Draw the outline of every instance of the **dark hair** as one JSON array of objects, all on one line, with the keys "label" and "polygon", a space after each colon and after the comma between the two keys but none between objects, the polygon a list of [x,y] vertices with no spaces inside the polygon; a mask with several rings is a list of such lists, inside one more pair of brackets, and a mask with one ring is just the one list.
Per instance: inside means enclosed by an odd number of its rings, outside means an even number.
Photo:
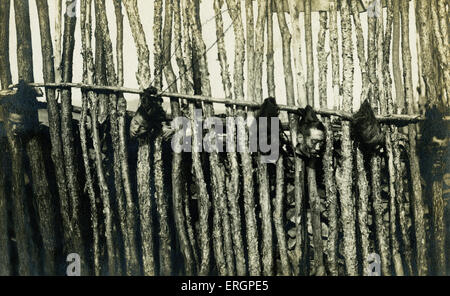
[{"label": "dark hair", "polygon": [[27,117],[30,114],[37,109],[37,102],[36,98],[37,94],[36,90],[28,85],[24,80],[20,80],[17,87],[17,91],[15,94],[6,96],[1,100],[1,104],[7,109],[9,113],[19,114],[23,115]]},{"label": "dark hair", "polygon": [[136,115],[141,115],[148,125],[149,129],[152,129],[157,132],[162,128],[162,122],[166,119],[166,115],[164,110],[162,107],[162,103],[163,101],[161,97],[157,95],[157,91],[155,87],[150,87],[145,90],[143,95],[141,95],[141,103],[137,111],[136,110]]},{"label": "dark hair", "polygon": [[307,105],[304,111],[303,110],[299,110],[299,112],[302,117],[300,121],[299,122],[299,133],[303,134],[305,136],[309,136],[310,134],[310,130],[312,129],[316,129],[321,131],[325,133],[326,131],[325,127],[321,121],[318,118],[315,112],[310,105]]}]

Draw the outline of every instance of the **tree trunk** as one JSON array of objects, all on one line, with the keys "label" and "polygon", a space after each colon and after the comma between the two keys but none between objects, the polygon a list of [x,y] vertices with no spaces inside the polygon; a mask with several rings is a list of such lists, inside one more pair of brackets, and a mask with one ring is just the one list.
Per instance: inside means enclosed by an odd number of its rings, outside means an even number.
[{"label": "tree trunk", "polygon": [[[392,252],[392,258],[394,265],[394,270],[396,275],[400,276],[404,276],[403,264],[399,248],[399,244],[397,232],[397,217],[395,184],[402,181],[401,179],[397,179],[396,167],[394,165],[394,154],[393,149],[396,132],[396,126],[385,126],[384,129],[386,137],[386,149],[388,156],[387,162],[389,174],[389,187],[390,199],[389,203],[390,229],[390,240]],[[384,114],[394,114],[392,96],[392,81],[389,67],[390,57],[390,48],[392,35],[394,11],[393,2],[395,0],[389,0],[388,3],[386,27],[383,45],[383,57],[382,68],[384,83],[382,90],[384,97],[384,104],[381,105],[381,112]]]},{"label": "tree trunk", "polygon": [[[223,217],[224,233],[225,231],[224,240],[226,250],[227,266],[229,275],[235,275],[235,269],[238,276],[244,276],[246,273],[246,267],[243,242],[241,228],[241,216],[238,203],[239,189],[239,169],[236,151],[227,153],[230,168],[230,179],[227,183],[227,191],[228,207],[226,203],[221,206],[226,210]],[[223,20],[221,10],[223,2],[219,0],[214,0],[214,7],[216,22],[216,34],[218,42],[218,56],[221,68],[222,81],[225,94],[228,99],[232,99],[232,87],[227,58],[224,37]],[[227,134],[232,135],[234,140],[236,129],[234,124],[227,124]],[[233,116],[234,112],[232,107],[227,107],[227,116]]]},{"label": "tree trunk", "polygon": [[[60,133],[60,124],[59,109],[56,104],[55,93],[55,89],[46,89],[46,96],[48,103],[48,112],[49,116],[50,134],[52,142],[52,151],[54,166],[56,169],[57,183],[61,199],[64,199],[67,194],[67,190],[65,182],[64,169],[60,164],[64,163],[62,152]],[[48,5],[45,1],[39,0],[35,3],[37,4],[41,36],[41,41],[43,64],[43,72],[45,82],[54,82],[55,78],[54,65],[52,57],[53,53],[52,39],[50,31],[50,25]],[[48,210],[42,213],[49,219],[49,224],[45,226],[47,234],[44,236],[48,238],[44,242],[44,248],[48,251],[47,257],[51,257],[49,264],[47,274],[55,274],[56,249],[55,232],[56,223],[54,214],[56,209],[51,205],[55,202],[51,201],[44,207]],[[40,231],[44,232],[44,228]]]},{"label": "tree trunk", "polygon": [[[89,157],[89,150],[87,144],[87,132],[86,128],[88,109],[88,95],[85,91],[82,95],[82,111],[79,125],[80,131],[80,139],[82,148],[86,177],[86,189],[89,195],[90,201],[91,218],[92,226],[93,240],[94,274],[98,277],[101,273],[101,267],[100,263],[101,257],[100,249],[99,226],[99,221],[97,203],[97,198],[95,192]],[[86,36],[90,36],[92,22],[91,17],[91,0],[83,0],[81,4],[81,30],[83,53],[86,60],[89,54],[87,46]],[[84,83],[88,83],[88,65],[85,61],[83,64],[83,79]]]},{"label": "tree trunk", "polygon": [[[81,233],[79,218],[79,197],[78,168],[75,161],[75,151],[72,121],[72,102],[70,89],[63,89],[61,96],[61,111],[62,115],[61,122],[62,127],[61,131],[65,164],[66,178],[68,187],[68,191],[70,198],[66,205],[70,208],[64,208],[61,210],[69,212],[70,226],[71,231],[69,235],[71,239],[71,249],[69,253],[75,253],[80,254],[82,261],[82,271],[87,272],[86,258]],[[76,23],[76,16],[69,16],[65,13],[62,59],[62,82],[72,82],[72,76],[73,54],[75,42],[74,35]],[[66,6],[73,4],[73,1],[67,0]]]},{"label": "tree trunk", "polygon": [[[342,123],[342,141],[341,145],[342,155],[342,167],[338,168],[336,172],[337,182],[340,195],[341,210],[341,214],[344,236],[344,255],[347,274],[352,276],[357,274],[356,246],[355,225],[355,213],[352,189],[352,172],[353,168],[352,159],[352,141],[350,137],[350,124],[347,120]],[[343,65],[343,109],[348,112],[352,110],[353,86],[353,76],[354,72],[353,57],[352,30],[350,11],[346,1],[341,1],[341,21]]]},{"label": "tree trunk", "polygon": [[[192,274],[194,265],[192,245],[189,239],[183,205],[183,193],[181,185],[182,175],[182,154],[174,152],[172,162],[172,182],[174,213],[175,221],[178,234],[178,238],[181,245],[181,249],[184,259],[184,265],[188,274]],[[165,7],[165,20],[163,32],[163,50],[164,72],[168,86],[169,84],[168,90],[172,92],[178,92],[176,81],[176,76],[173,70],[171,62],[171,41],[172,37],[173,7],[173,0],[166,0]],[[175,118],[181,116],[179,101],[176,99],[171,99],[171,106],[172,116]]]},{"label": "tree trunk", "polygon": [[[443,168],[437,163],[443,163],[443,167],[447,165],[445,160],[434,162],[441,168],[430,171],[431,186],[432,190],[431,190],[433,229],[434,261],[436,265],[435,270],[436,274],[441,276],[446,274],[445,242],[446,238],[446,234],[444,220],[444,203],[442,191],[443,181]],[[441,85],[442,101],[440,105],[447,106],[447,102],[444,101],[445,93],[450,96],[450,70],[448,64],[448,47],[447,24],[441,20],[443,22],[441,28],[438,16],[439,16],[438,12],[445,17],[445,4],[441,3],[440,7],[437,7],[438,1],[432,1],[431,6],[436,45],[441,61],[440,65],[444,74],[444,81],[446,82]],[[437,160],[441,153],[437,152],[435,160]],[[443,108],[448,112],[448,108]],[[441,154],[445,155],[445,152]]]},{"label": "tree trunk", "polygon": [[[296,243],[292,261],[294,271],[294,275],[298,275],[306,257],[306,247],[307,249],[306,239],[307,235],[306,230],[306,215],[304,195],[304,177],[305,167],[303,162],[299,157],[295,157],[295,174],[294,178],[295,190],[295,208],[296,230]],[[288,105],[295,106],[294,84],[293,79],[291,63],[291,54],[290,50],[291,44],[291,37],[283,11],[284,11],[283,3],[276,2],[278,21],[282,36],[283,48],[283,60],[287,101]],[[291,140],[293,147],[296,147],[297,141],[297,135],[298,117],[294,114],[289,114]]]},{"label": "tree trunk", "polygon": [[[328,212],[329,226],[329,236],[327,242],[327,249],[330,274],[336,276],[338,275],[337,256],[338,232],[338,205],[336,181],[334,177],[333,154],[334,145],[333,133],[331,129],[331,120],[327,118],[325,120],[325,124],[327,131],[326,148],[323,160],[324,165],[326,193],[326,195],[329,200]],[[331,55],[332,71],[333,101],[334,108],[339,105],[339,100],[338,96],[340,84],[338,45],[338,34],[337,11],[337,5],[332,1],[330,8],[330,18],[329,22],[330,34],[330,40],[329,40]]]},{"label": "tree trunk", "polygon": [[[237,124],[237,141],[244,146],[244,151],[240,152],[242,164],[243,185],[244,189],[245,219],[246,223],[247,231],[248,264],[249,274],[253,276],[261,274],[259,251],[258,247],[256,219],[254,209],[255,208],[254,199],[253,170],[251,157],[247,149],[248,144],[247,137],[247,130],[243,124]],[[245,60],[245,42],[243,24],[241,16],[241,8],[240,1],[232,0],[227,0],[227,4],[233,23],[235,38],[234,82],[234,95],[236,100],[244,100],[244,94],[243,87],[244,81],[244,71],[243,67]],[[244,119],[244,108],[237,108],[237,119]]]},{"label": "tree trunk", "polygon": [[[384,221],[384,208],[381,196],[381,177],[380,173],[381,169],[381,163],[382,159],[377,155],[373,155],[371,159],[372,181],[372,189],[373,203],[375,218],[376,233],[378,245],[378,249],[381,259],[381,267],[383,275],[390,275],[390,263],[392,259],[391,256],[388,243],[388,234],[385,228]],[[376,73],[377,80],[372,80],[372,83],[378,82],[378,84],[373,84],[372,98],[372,108],[379,113],[378,102],[381,107],[386,106],[383,89],[384,89],[384,82],[382,70],[383,62],[383,23],[379,17],[384,15],[380,4],[377,1],[376,6],[376,14],[378,16],[374,21],[376,24],[376,69],[370,69]]]},{"label": "tree trunk", "polygon": [[[358,197],[357,204],[358,226],[359,230],[362,250],[361,251],[363,262],[367,262],[369,253],[369,239],[368,218],[369,204],[368,206],[369,198],[369,186],[364,164],[364,157],[362,152],[359,147],[356,147],[356,162],[358,177]],[[357,41],[357,48],[359,64],[361,71],[363,89],[361,93],[361,97],[360,102],[362,103],[367,98],[370,85],[369,83],[367,65],[367,60],[365,56],[365,47],[364,36],[358,10],[358,6],[356,2],[350,1],[351,8],[356,31]],[[368,275],[368,269],[363,265],[363,275]]]},{"label": "tree trunk", "polygon": [[[408,275],[413,275],[412,264],[412,253],[410,240],[407,221],[406,219],[403,182],[402,182],[404,171],[401,162],[401,153],[399,147],[398,140],[400,131],[397,127],[393,127],[393,137],[394,141],[393,145],[394,163],[396,170],[396,178],[395,191],[399,220],[404,251],[404,259]],[[406,105],[405,101],[401,67],[400,60],[400,0],[393,0],[393,18],[392,65],[396,99],[393,105],[393,111],[397,114],[404,114]]]},{"label": "tree trunk", "polygon": [[[0,131],[2,134],[0,137],[0,148],[3,154],[0,158],[0,224],[0,249],[4,250],[0,256],[0,276],[12,275],[11,257],[10,250],[11,246],[8,233],[8,209],[12,201],[9,197],[7,200],[6,182],[6,178],[9,172],[9,168],[6,163],[7,149],[6,132],[7,113],[0,106],[0,122],[3,121],[4,125],[4,129]],[[0,2],[0,40],[5,40],[0,47],[0,79],[1,89],[6,89],[12,82],[10,69],[9,56],[9,28],[10,0]]]},{"label": "tree trunk", "polygon": [[[421,69],[420,69],[424,83],[425,89],[421,91],[426,96],[427,102],[430,106],[438,106],[444,110],[445,110],[438,98],[439,90],[439,85],[437,82],[437,73],[439,73],[437,64],[438,60],[435,55],[433,27],[433,20],[430,1],[418,0],[416,2],[416,21],[420,43],[420,51]],[[402,12],[409,11],[409,3],[404,8],[402,4]],[[413,103],[412,101],[406,104]]]},{"label": "tree trunk", "polygon": [[[49,261],[45,264],[45,272],[55,272],[55,251],[56,245],[54,241],[54,229],[55,225],[54,216],[52,197],[49,189],[39,136],[34,132],[37,132],[39,123],[37,110],[33,110],[30,114],[26,114],[33,125],[33,131],[31,131],[31,137],[25,141],[26,150],[30,160],[30,164],[32,175],[33,192],[36,198],[36,203],[40,229],[45,244],[49,249],[45,254]],[[21,1],[14,1],[16,25],[17,39],[18,48],[17,49],[17,61],[19,73],[19,80],[22,79],[27,82],[33,82],[33,66],[31,36],[29,9],[28,4]],[[32,264],[36,264],[39,262],[37,258],[37,250],[32,250],[31,256],[34,260]],[[27,201],[23,206],[32,205],[31,201]],[[34,272],[40,272],[36,268]]]},{"label": "tree trunk", "polygon": [[301,40],[301,36],[299,18],[299,12],[300,10],[298,6],[300,2],[295,0],[289,0],[289,9],[291,20],[293,32],[292,37],[293,56],[295,68],[295,79],[297,91],[298,101],[299,106],[304,107],[308,104],[308,101],[304,75],[303,71],[304,71],[302,59]]},{"label": "tree trunk", "polygon": [[[102,119],[100,104],[104,104],[100,101],[106,101],[106,95],[95,94],[93,91],[89,91],[88,95],[91,102],[91,110],[90,110],[92,126],[92,135],[93,145],[95,153],[95,157],[97,176],[103,208],[106,242],[106,249],[108,261],[108,275],[118,275],[118,260],[116,254],[116,248],[114,244],[112,211],[110,191],[107,183],[103,165],[103,159],[101,149],[101,144],[99,126],[99,120]],[[96,33],[95,74],[97,83],[105,84],[104,79],[105,65],[102,44],[103,39],[100,32],[100,18],[96,16]],[[84,60],[86,64],[87,74],[87,80],[90,84],[94,83],[94,62],[91,44],[91,31],[89,26],[83,34],[86,36],[81,40],[85,40],[86,54]]]},{"label": "tree trunk", "polygon": [[[273,260],[273,248],[272,219],[269,182],[267,167],[267,163],[263,163],[263,158],[260,153],[258,160],[258,166],[257,171],[259,183],[259,199],[261,211],[262,237],[262,265],[263,275],[268,276],[272,276],[274,271]],[[262,77],[264,49],[264,33],[266,17],[266,11],[267,5],[266,1],[259,0],[258,3],[258,15],[256,27],[254,62],[254,71],[253,75],[254,81],[254,94],[253,101],[258,102],[262,102],[263,98]],[[269,124],[270,118],[267,118]]]},{"label": "tree trunk", "polygon": [[[209,195],[207,191],[200,154],[198,149],[201,139],[199,139],[198,131],[194,117],[194,111],[195,107],[194,103],[189,103],[189,115],[191,119],[192,133],[192,148],[193,146],[192,157],[194,176],[198,190],[199,224],[199,235],[201,259],[200,269],[198,270],[198,274],[204,276],[209,274],[210,268],[210,252],[209,229],[209,212],[210,206]],[[194,92],[193,86],[194,88],[193,57],[193,46],[190,37],[192,26],[191,28],[190,11],[190,0],[184,0],[182,8],[184,12],[183,17],[183,31],[185,32],[184,36],[185,61],[188,75],[185,77],[190,77],[188,85],[186,83],[188,93],[193,94]]]},{"label": "tree trunk", "polygon": [[[224,180],[223,176],[224,172],[219,170],[219,161],[217,151],[213,151],[209,154],[210,170],[211,170],[213,206],[214,213],[213,218],[213,242],[216,264],[220,275],[226,275],[226,267],[222,239],[222,223],[218,210],[219,200],[224,197],[224,184],[220,183],[220,180]],[[189,8],[189,12],[192,13],[190,21],[192,28],[192,34],[196,51],[195,55],[197,59],[199,68],[201,83],[201,91],[203,95],[210,96],[211,92],[206,54],[206,47],[202,38],[202,34],[201,29],[197,22],[193,17],[197,15],[199,18],[199,11],[196,11],[193,1],[191,1]],[[213,117],[213,111],[212,104],[204,104],[204,112],[206,117]],[[213,129],[210,129],[211,143],[216,142],[216,136]]]},{"label": "tree trunk", "polygon": [[[421,180],[420,173],[419,162],[416,149],[416,131],[414,125],[408,125],[409,149],[409,158],[413,192],[412,195],[414,218],[414,224],[416,240],[417,256],[416,262],[419,276],[427,275],[428,271],[428,267],[426,249],[426,240],[424,214],[424,204],[422,194]],[[409,37],[409,15],[408,13],[409,3],[402,2],[401,10],[402,24],[402,48],[403,72],[405,87],[405,100],[407,104],[408,113],[412,114],[414,110],[413,99],[412,73],[411,70],[411,57]],[[424,26],[422,34],[426,33],[426,23],[421,22]],[[432,92],[432,87],[428,83],[429,91]],[[427,80],[426,76],[424,72],[424,78],[426,82]],[[431,98],[434,96],[430,92]]]}]

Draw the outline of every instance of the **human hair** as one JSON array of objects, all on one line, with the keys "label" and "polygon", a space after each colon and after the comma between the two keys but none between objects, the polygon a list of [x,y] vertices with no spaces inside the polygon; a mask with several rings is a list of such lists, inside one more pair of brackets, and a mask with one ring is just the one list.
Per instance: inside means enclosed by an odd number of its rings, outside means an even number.
[{"label": "human hair", "polygon": [[147,124],[149,128],[154,130],[155,132],[159,131],[162,127],[162,122],[166,119],[166,115],[164,109],[162,108],[162,104],[163,100],[160,96],[156,95],[156,89],[152,88],[148,88],[141,97],[141,104],[136,112],[136,115],[140,115],[144,120]]},{"label": "human hair", "polygon": [[310,130],[312,129],[316,129],[321,131],[325,133],[326,129],[322,122],[319,120],[315,112],[312,108],[311,106],[307,105],[304,111],[299,112],[302,116],[301,120],[299,122],[299,133],[300,133],[305,136],[309,136],[310,134]]}]

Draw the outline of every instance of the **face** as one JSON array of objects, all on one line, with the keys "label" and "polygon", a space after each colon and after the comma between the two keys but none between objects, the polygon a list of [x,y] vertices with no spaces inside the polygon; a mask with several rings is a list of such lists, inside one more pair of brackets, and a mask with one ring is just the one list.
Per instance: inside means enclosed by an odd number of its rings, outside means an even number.
[{"label": "face", "polygon": [[148,124],[140,114],[136,114],[132,119],[130,125],[130,135],[133,137],[138,137],[144,134],[148,131]]},{"label": "face", "polygon": [[305,136],[299,134],[298,138],[298,142],[296,152],[301,155],[305,156],[309,158],[319,158],[321,155],[322,149],[324,145],[325,141],[325,135],[323,131],[313,128],[309,129],[309,135]]},{"label": "face", "polygon": [[17,136],[25,131],[24,119],[22,115],[11,113],[8,118],[8,127],[11,132],[12,135]]}]

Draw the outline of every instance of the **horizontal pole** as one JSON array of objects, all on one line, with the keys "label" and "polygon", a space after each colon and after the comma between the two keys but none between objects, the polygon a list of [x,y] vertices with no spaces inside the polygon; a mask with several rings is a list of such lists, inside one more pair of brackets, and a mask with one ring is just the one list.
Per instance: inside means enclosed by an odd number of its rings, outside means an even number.
[{"label": "horizontal pole", "polygon": [[[122,87],[93,85],[78,83],[30,83],[29,85],[33,87],[64,88],[78,88],[91,91],[120,93],[143,94],[145,90]],[[164,97],[179,99],[184,99],[192,101],[199,101],[207,103],[217,103],[226,105],[255,108],[259,108],[261,104],[250,101],[231,100],[223,98],[217,98],[198,95],[191,95],[176,93],[164,92],[159,94]],[[392,114],[390,115],[376,115],[377,121],[387,124],[404,124],[415,123],[426,120],[418,114]],[[317,109],[316,113],[326,117],[334,116],[339,117],[345,120],[351,120],[354,114],[338,110],[322,109]],[[291,112],[297,112],[304,109],[296,106],[278,105],[280,110]],[[10,88],[14,88],[18,85],[11,85]]]}]

